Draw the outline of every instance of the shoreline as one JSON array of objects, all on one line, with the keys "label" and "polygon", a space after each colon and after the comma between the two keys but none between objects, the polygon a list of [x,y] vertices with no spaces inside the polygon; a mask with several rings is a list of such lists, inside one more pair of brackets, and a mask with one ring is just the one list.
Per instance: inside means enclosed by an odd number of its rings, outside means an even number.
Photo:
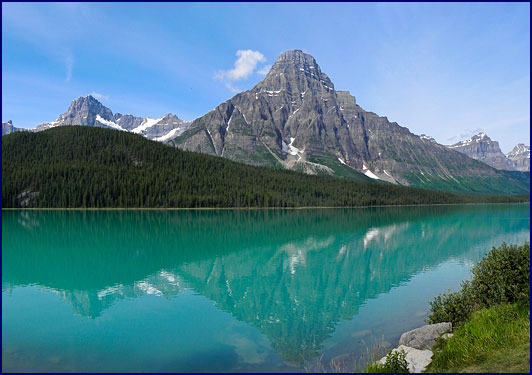
[{"label": "shoreline", "polygon": [[522,202],[500,202],[452,203],[436,203],[432,204],[428,203],[418,204],[396,205],[353,206],[313,206],[291,207],[193,207],[189,208],[185,207],[77,207],[73,208],[41,207],[14,208],[10,207],[6,208],[2,207],[2,211],[19,211],[26,210],[31,211],[36,210],[67,211],[139,211],[141,210],[158,211],[203,210],[207,211],[216,210],[301,210],[324,209],[346,209],[369,208],[411,207],[430,206],[458,206],[481,205],[527,204],[531,205],[529,200]]}]

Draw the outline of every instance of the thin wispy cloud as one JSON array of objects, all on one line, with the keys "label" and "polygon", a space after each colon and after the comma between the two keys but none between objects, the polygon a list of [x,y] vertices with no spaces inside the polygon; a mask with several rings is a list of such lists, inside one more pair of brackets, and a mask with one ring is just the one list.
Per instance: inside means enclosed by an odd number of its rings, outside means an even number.
[{"label": "thin wispy cloud", "polygon": [[260,75],[267,75],[270,70],[272,66],[270,65],[265,65],[256,72]]},{"label": "thin wispy cloud", "polygon": [[479,127],[471,130],[467,130],[464,132],[459,134],[460,138],[464,138],[468,137],[469,138],[474,135],[479,134],[477,133],[483,132],[483,129]]},{"label": "thin wispy cloud", "polygon": [[72,76],[72,72],[73,68],[74,60],[72,56],[68,56],[66,59],[65,63],[66,67],[66,81],[68,84],[71,80]]},{"label": "thin wispy cloud", "polygon": [[235,87],[230,83],[225,83],[225,87],[231,91],[233,93],[237,93],[243,91],[243,90],[237,87]]},{"label": "thin wispy cloud", "polygon": [[90,95],[97,99],[101,100],[105,100],[109,99],[109,95],[105,95],[97,92],[92,92]]},{"label": "thin wispy cloud", "polygon": [[229,70],[221,70],[215,73],[214,78],[223,82],[227,88],[233,92],[241,91],[232,85],[234,81],[240,81],[249,78],[256,69],[259,63],[263,63],[267,60],[264,55],[258,51],[248,50],[237,50],[236,54],[237,58],[234,64],[234,68]]}]

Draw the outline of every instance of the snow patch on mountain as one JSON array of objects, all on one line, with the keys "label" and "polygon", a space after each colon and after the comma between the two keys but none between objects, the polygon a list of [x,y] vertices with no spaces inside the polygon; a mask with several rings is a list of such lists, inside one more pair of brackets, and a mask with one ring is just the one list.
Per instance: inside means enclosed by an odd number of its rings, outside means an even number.
[{"label": "snow patch on mountain", "polygon": [[125,131],[127,131],[117,124],[111,121],[107,120],[103,118],[98,114],[97,116],[96,114],[96,121],[102,124],[118,130]]},{"label": "snow patch on mountain", "polygon": [[147,117],[146,118],[142,124],[136,128],[130,131],[137,134],[141,134],[142,132],[155,125],[163,119],[162,117],[157,119],[154,119]]}]

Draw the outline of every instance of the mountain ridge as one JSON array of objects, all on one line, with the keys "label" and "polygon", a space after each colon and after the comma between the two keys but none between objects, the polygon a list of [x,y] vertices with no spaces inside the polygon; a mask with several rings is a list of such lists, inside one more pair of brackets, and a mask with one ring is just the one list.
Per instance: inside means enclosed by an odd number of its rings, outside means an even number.
[{"label": "mountain ridge", "polygon": [[[169,113],[157,119],[139,117],[129,114],[114,113],[90,94],[84,97],[79,97],[71,102],[66,112],[60,114],[55,121],[42,123],[38,125],[33,129],[27,130],[37,132],[59,126],[76,125],[102,127],[131,132],[142,135],[149,139],[164,141],[168,137],[174,136],[187,129],[190,122],[184,121],[178,118],[175,114]],[[10,132],[4,132],[4,123],[3,126],[3,135]]]},{"label": "mountain ridge", "polygon": [[331,80],[321,69],[313,57],[299,50],[285,51],[279,56],[265,78],[251,89],[237,94],[201,117],[193,121],[185,132],[167,141],[172,145],[185,150],[210,154],[253,165],[280,167],[312,174],[326,174],[358,178],[362,175],[371,178],[403,185],[459,191],[486,191],[495,179],[498,186],[506,176],[493,168],[439,144],[429,137],[415,135],[406,128],[372,112],[366,111],[356,104],[356,99],[347,91],[336,91]]}]

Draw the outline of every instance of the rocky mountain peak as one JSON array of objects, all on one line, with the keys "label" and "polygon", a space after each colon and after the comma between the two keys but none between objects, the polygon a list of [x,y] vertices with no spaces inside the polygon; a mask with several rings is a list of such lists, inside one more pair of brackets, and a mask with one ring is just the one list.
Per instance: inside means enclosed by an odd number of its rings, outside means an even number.
[{"label": "rocky mountain peak", "polygon": [[84,97],[80,97],[72,101],[67,111],[61,115],[59,117],[56,121],[62,123],[62,125],[93,125],[97,120],[98,116],[107,121],[114,121],[113,114],[111,110],[103,105],[95,98],[91,95]]},{"label": "rocky mountain peak", "polygon": [[508,170],[514,170],[514,168],[511,161],[503,154],[497,141],[493,141],[490,137],[483,132],[480,132],[469,139],[464,141],[461,141],[453,145],[448,146],[449,148],[465,154],[470,157],[481,161],[497,169]]},{"label": "rocky mountain peak", "polygon": [[476,141],[492,141],[490,137],[485,134],[484,132],[480,132],[472,137],[471,140]]},{"label": "rocky mountain peak", "polygon": [[512,156],[516,156],[521,154],[525,154],[530,155],[530,147],[522,143],[518,143],[507,155],[508,157]]},{"label": "rocky mountain peak", "polygon": [[495,149],[498,149],[501,153],[499,145],[497,141],[493,141],[488,135],[483,132],[481,132],[475,135],[474,135],[469,139],[461,141],[447,147],[454,149],[459,149],[465,147],[470,147],[483,149],[491,147]]},{"label": "rocky mountain peak", "polygon": [[276,60],[274,65],[286,65],[286,64],[306,66],[317,66],[315,59],[311,55],[307,54],[300,50],[289,50],[282,53]]},{"label": "rocky mountain peak", "polygon": [[507,158],[512,162],[515,169],[521,171],[530,171],[530,147],[522,143],[518,143],[507,155]]},{"label": "rocky mountain peak", "polygon": [[13,132],[15,128],[13,127],[12,120],[8,120],[7,122],[3,122],[2,125],[2,135],[6,135],[11,133]]},{"label": "rocky mountain peak", "polygon": [[168,124],[176,124],[174,125],[185,123],[185,121],[179,118],[179,117],[172,113],[168,113],[161,118],[161,123]]},{"label": "rocky mountain peak", "polygon": [[306,93],[307,88],[315,92],[320,91],[334,91],[334,85],[326,74],[322,72],[315,59],[311,56],[299,50],[291,50],[283,53],[277,58],[270,71],[262,82],[255,86],[254,91],[287,91],[290,93]]}]

